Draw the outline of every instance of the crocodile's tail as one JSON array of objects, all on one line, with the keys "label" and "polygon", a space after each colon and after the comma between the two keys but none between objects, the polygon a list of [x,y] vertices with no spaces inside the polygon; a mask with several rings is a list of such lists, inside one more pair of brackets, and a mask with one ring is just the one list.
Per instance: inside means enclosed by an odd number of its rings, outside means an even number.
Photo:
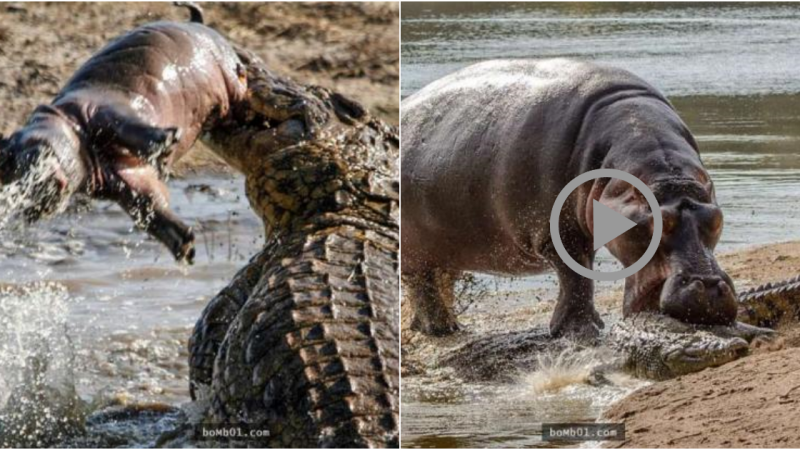
[{"label": "crocodile's tail", "polygon": [[743,322],[760,327],[775,327],[784,319],[790,320],[800,316],[800,275],[790,279],[763,284],[747,290],[740,293],[738,298],[739,304],[739,310],[738,319]]}]

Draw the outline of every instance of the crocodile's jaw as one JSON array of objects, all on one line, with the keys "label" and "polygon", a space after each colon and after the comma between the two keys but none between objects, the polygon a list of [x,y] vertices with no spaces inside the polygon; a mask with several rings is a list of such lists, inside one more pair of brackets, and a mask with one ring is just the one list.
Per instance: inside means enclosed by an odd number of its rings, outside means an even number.
[{"label": "crocodile's jaw", "polygon": [[748,354],[750,345],[744,339],[737,337],[730,338],[720,337],[706,331],[697,331],[689,343],[682,341],[674,344],[658,354],[662,359],[664,367],[659,374],[654,374],[653,378],[660,379],[671,378],[695,372],[711,367],[716,367],[737,359]]},{"label": "crocodile's jaw", "polygon": [[[748,342],[732,327],[702,327],[694,326],[660,314],[648,313],[641,313],[618,322],[610,330],[607,341],[610,346],[622,354],[625,369],[640,378],[663,380],[699,371],[711,367],[716,367],[746,355],[749,350]],[[731,332],[721,332],[718,328],[731,328]]]}]

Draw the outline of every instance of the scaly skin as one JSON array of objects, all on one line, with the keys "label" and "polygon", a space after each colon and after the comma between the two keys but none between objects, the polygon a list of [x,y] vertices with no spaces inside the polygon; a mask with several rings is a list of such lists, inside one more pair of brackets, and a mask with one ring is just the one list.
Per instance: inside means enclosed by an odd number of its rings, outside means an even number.
[{"label": "scaly skin", "polygon": [[717,366],[727,363],[747,354],[749,347],[748,341],[744,336],[749,336],[747,328],[731,327],[706,327],[694,326],[661,314],[641,313],[615,323],[606,337],[605,344],[618,352],[622,358],[617,363],[626,371],[640,378],[663,380]]},{"label": "scaly skin", "polygon": [[217,423],[245,423],[269,431],[271,437],[243,444],[276,447],[398,447],[398,403],[399,381],[398,350],[398,138],[396,130],[369,116],[359,105],[323,88],[301,86],[270,73],[259,59],[240,49],[240,56],[247,65],[251,99],[236,112],[236,120],[207,132],[203,140],[222,157],[245,174],[248,200],[266,225],[266,246],[207,307],[197,324],[190,343],[192,396],[211,399],[210,420]]},{"label": "scaly skin", "polygon": [[752,325],[773,328],[785,320],[795,320],[800,312],[800,275],[790,279],[761,285],[743,292],[739,294],[739,306],[738,320]]}]

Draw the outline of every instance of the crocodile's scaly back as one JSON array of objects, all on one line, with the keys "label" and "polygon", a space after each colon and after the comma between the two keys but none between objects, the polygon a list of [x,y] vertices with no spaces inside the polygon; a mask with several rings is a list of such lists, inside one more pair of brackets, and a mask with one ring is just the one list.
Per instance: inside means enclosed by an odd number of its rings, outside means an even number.
[{"label": "crocodile's scaly back", "polygon": [[248,199],[265,224],[266,246],[206,308],[191,340],[193,394],[211,399],[211,420],[220,423],[244,423],[269,430],[271,436],[258,444],[273,447],[398,447],[399,339],[398,282],[398,138],[396,130],[369,116],[359,105],[325,89],[299,86],[266,70],[261,61],[246,53],[251,98],[231,124],[209,131],[203,139],[218,153],[245,174]]},{"label": "crocodile's scaly back", "polygon": [[354,227],[343,226],[303,237],[298,235],[273,246],[274,253],[261,280],[231,326],[217,358],[212,388],[214,420],[225,423],[246,422],[260,424],[271,430],[270,446],[310,447],[379,446],[396,445],[398,379],[396,309],[392,304],[396,299],[396,250],[389,239],[366,235],[365,231]]},{"label": "crocodile's scaly back", "polygon": [[764,284],[745,291],[739,294],[739,309],[738,320],[752,325],[772,328],[777,326],[783,320],[792,320],[797,318],[800,313],[800,275],[793,278],[776,282]]}]

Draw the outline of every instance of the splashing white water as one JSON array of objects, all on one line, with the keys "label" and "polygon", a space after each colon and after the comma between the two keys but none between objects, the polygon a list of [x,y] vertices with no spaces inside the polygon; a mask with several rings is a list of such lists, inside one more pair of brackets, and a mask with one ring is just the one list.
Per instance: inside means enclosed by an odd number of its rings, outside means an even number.
[{"label": "splashing white water", "polygon": [[69,296],[65,287],[55,283],[38,282],[13,289],[7,288],[0,290],[0,447],[15,446],[46,446],[82,431],[85,415],[85,408],[75,389],[73,368],[74,354],[67,327],[68,307]]},{"label": "splashing white water", "polygon": [[[535,393],[556,393],[569,386],[593,384],[598,383],[593,374],[596,370],[604,368],[611,368],[618,355],[610,349],[603,347],[582,348],[569,345],[566,349],[547,351],[537,354],[537,371],[520,376],[522,382]],[[600,370],[604,381],[622,389],[634,388],[640,386],[641,382],[614,370]]]},{"label": "splashing white water", "polygon": [[68,186],[68,189],[62,192],[57,192],[55,186],[52,182],[56,169],[59,163],[55,156],[40,158],[27,174],[22,178],[12,183],[0,187],[0,230],[15,226],[19,227],[25,223],[24,217],[34,211],[37,215],[48,216],[64,211],[76,186]]}]

